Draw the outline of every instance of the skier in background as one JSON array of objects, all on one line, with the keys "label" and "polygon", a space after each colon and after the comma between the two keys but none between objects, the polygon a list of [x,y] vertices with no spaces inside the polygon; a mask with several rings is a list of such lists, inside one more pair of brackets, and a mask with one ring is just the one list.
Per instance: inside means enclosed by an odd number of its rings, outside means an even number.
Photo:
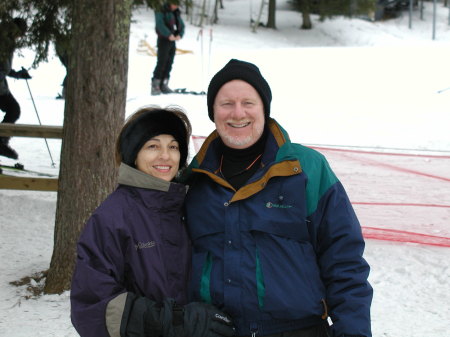
[{"label": "skier in background", "polygon": [[[25,35],[27,28],[27,24],[25,20],[17,17],[11,20],[7,20],[1,23],[0,32],[0,46],[1,50],[0,55],[0,109],[6,113],[1,123],[14,123],[19,119],[21,111],[18,103],[10,91],[7,83],[6,76],[12,77],[18,79],[30,79],[31,77],[25,68],[19,71],[12,70],[12,61],[15,50],[18,44],[18,40]],[[0,155],[14,159],[18,158],[17,152],[9,146],[10,137],[1,136],[0,139]]]},{"label": "skier in background", "polygon": [[151,94],[155,95],[172,93],[173,91],[169,88],[168,84],[176,50],[176,41],[179,41],[183,37],[185,26],[180,14],[179,6],[177,1],[172,0],[165,3],[160,11],[155,11],[155,29],[158,37],[157,40],[157,63],[153,73],[151,88]]}]

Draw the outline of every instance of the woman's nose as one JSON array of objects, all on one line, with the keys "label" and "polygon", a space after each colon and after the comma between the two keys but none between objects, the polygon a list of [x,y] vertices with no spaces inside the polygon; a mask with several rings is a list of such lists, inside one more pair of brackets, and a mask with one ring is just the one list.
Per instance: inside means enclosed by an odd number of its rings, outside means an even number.
[{"label": "woman's nose", "polygon": [[169,159],[169,153],[168,149],[161,149],[160,155],[160,159],[161,158],[165,160]]}]

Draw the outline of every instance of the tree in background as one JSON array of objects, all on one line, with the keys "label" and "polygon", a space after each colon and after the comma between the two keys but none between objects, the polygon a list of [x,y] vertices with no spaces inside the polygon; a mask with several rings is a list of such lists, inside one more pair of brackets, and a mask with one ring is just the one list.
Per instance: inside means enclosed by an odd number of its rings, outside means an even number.
[{"label": "tree in background", "polygon": [[[219,19],[218,16],[218,9],[224,9],[223,2],[222,0],[215,0],[214,7],[213,15],[212,16],[211,20],[211,24],[217,24]],[[189,5],[192,6],[192,0],[191,0]]]},{"label": "tree in background", "polygon": [[353,17],[361,15],[366,16],[373,11],[377,0],[293,0],[293,2],[296,7],[302,14],[302,22],[301,29],[311,29],[312,27],[311,14],[318,14],[321,21],[337,16]]},{"label": "tree in background", "polygon": [[35,58],[31,67],[37,67],[40,62],[47,61],[50,46],[54,39],[56,34],[67,34],[70,32],[71,18],[71,13],[70,0],[19,0],[17,1],[4,1],[0,2],[0,19],[2,20],[7,17],[18,16],[27,20],[28,26],[27,34],[22,47],[27,47],[31,49],[35,52]]},{"label": "tree in background", "polygon": [[65,104],[64,119],[54,240],[54,248],[44,290],[47,293],[60,293],[69,289],[76,256],[76,243],[86,220],[92,212],[116,185],[116,171],[114,161],[114,143],[125,116],[128,64],[129,38],[132,5],[146,4],[154,8],[162,4],[165,0],[98,0],[93,2],[88,0],[18,0],[16,1],[0,1],[0,20],[18,16],[27,20],[29,27],[24,43],[19,47],[28,47],[36,53],[32,66],[37,67],[39,63],[47,60],[51,44],[63,40],[70,61],[68,67],[67,92]]},{"label": "tree in background", "polygon": [[[4,21],[12,17],[18,16],[27,20],[28,26],[26,37],[18,48],[26,47],[32,49],[35,53],[35,58],[32,65],[33,68],[37,67],[40,63],[48,60],[49,53],[51,45],[57,40],[66,40],[62,42],[67,45],[67,38],[70,34],[72,21],[72,10],[73,0],[20,0],[10,1],[0,0],[0,21]],[[166,0],[131,0],[134,6],[145,5],[151,8],[156,8],[162,5]],[[189,0],[180,0],[181,3],[189,2]],[[2,52],[0,47],[0,53]]]},{"label": "tree in background", "polygon": [[276,29],[276,0],[269,0],[268,7],[268,17],[266,27],[269,28]]},{"label": "tree in background", "polygon": [[44,289],[46,293],[59,293],[70,288],[70,283],[76,255],[76,242],[87,218],[112,190],[116,184],[116,170],[114,162],[114,145],[125,115],[128,63],[128,55],[132,0],[78,0],[73,2],[72,15],[70,70],[68,81],[61,156],[53,254]]},{"label": "tree in background", "polygon": [[28,19],[30,30],[27,39],[27,46],[36,52],[34,66],[47,59],[50,45],[58,32],[70,32],[70,61],[64,119],[57,204],[54,237],[54,248],[44,290],[47,293],[60,293],[70,288],[70,283],[76,256],[76,242],[87,218],[98,205],[112,190],[116,184],[116,171],[114,161],[114,143],[125,116],[128,63],[128,53],[132,0],[79,0],[71,2],[64,0],[47,0],[35,1],[23,0],[1,4],[0,16],[20,16]]}]

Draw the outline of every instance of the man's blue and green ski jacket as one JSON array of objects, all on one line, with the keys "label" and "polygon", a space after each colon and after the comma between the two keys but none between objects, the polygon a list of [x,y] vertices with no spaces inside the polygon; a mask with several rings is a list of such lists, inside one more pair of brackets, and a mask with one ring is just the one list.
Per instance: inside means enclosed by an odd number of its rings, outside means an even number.
[{"label": "man's blue and green ski jacket", "polygon": [[291,142],[287,133],[275,120],[269,118],[267,124],[270,131],[262,158],[261,166],[251,179],[237,191],[221,177],[218,171],[221,155],[218,151],[219,136],[215,130],[206,140],[188,168],[188,181],[190,186],[185,205],[188,228],[194,246],[191,291],[192,299],[212,303],[232,316],[238,336],[247,336],[255,333],[260,336],[309,327],[321,323],[328,315],[333,321],[332,336],[354,335],[359,336],[371,336],[370,309],[373,290],[368,282],[369,266],[363,257],[364,243],[360,225],[345,191],[323,156],[315,150]]}]

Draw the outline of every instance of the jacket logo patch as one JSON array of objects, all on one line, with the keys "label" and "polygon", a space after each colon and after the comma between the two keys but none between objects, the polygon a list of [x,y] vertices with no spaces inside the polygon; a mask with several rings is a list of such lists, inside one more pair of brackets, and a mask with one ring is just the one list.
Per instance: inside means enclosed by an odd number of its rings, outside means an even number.
[{"label": "jacket logo patch", "polygon": [[277,204],[270,202],[268,202],[265,204],[266,208],[282,208],[286,209],[294,207],[291,205],[287,205]]},{"label": "jacket logo patch", "polygon": [[154,247],[156,245],[155,241],[150,241],[148,242],[137,242],[139,243],[135,244],[135,248],[136,250],[141,249],[145,249]]}]

